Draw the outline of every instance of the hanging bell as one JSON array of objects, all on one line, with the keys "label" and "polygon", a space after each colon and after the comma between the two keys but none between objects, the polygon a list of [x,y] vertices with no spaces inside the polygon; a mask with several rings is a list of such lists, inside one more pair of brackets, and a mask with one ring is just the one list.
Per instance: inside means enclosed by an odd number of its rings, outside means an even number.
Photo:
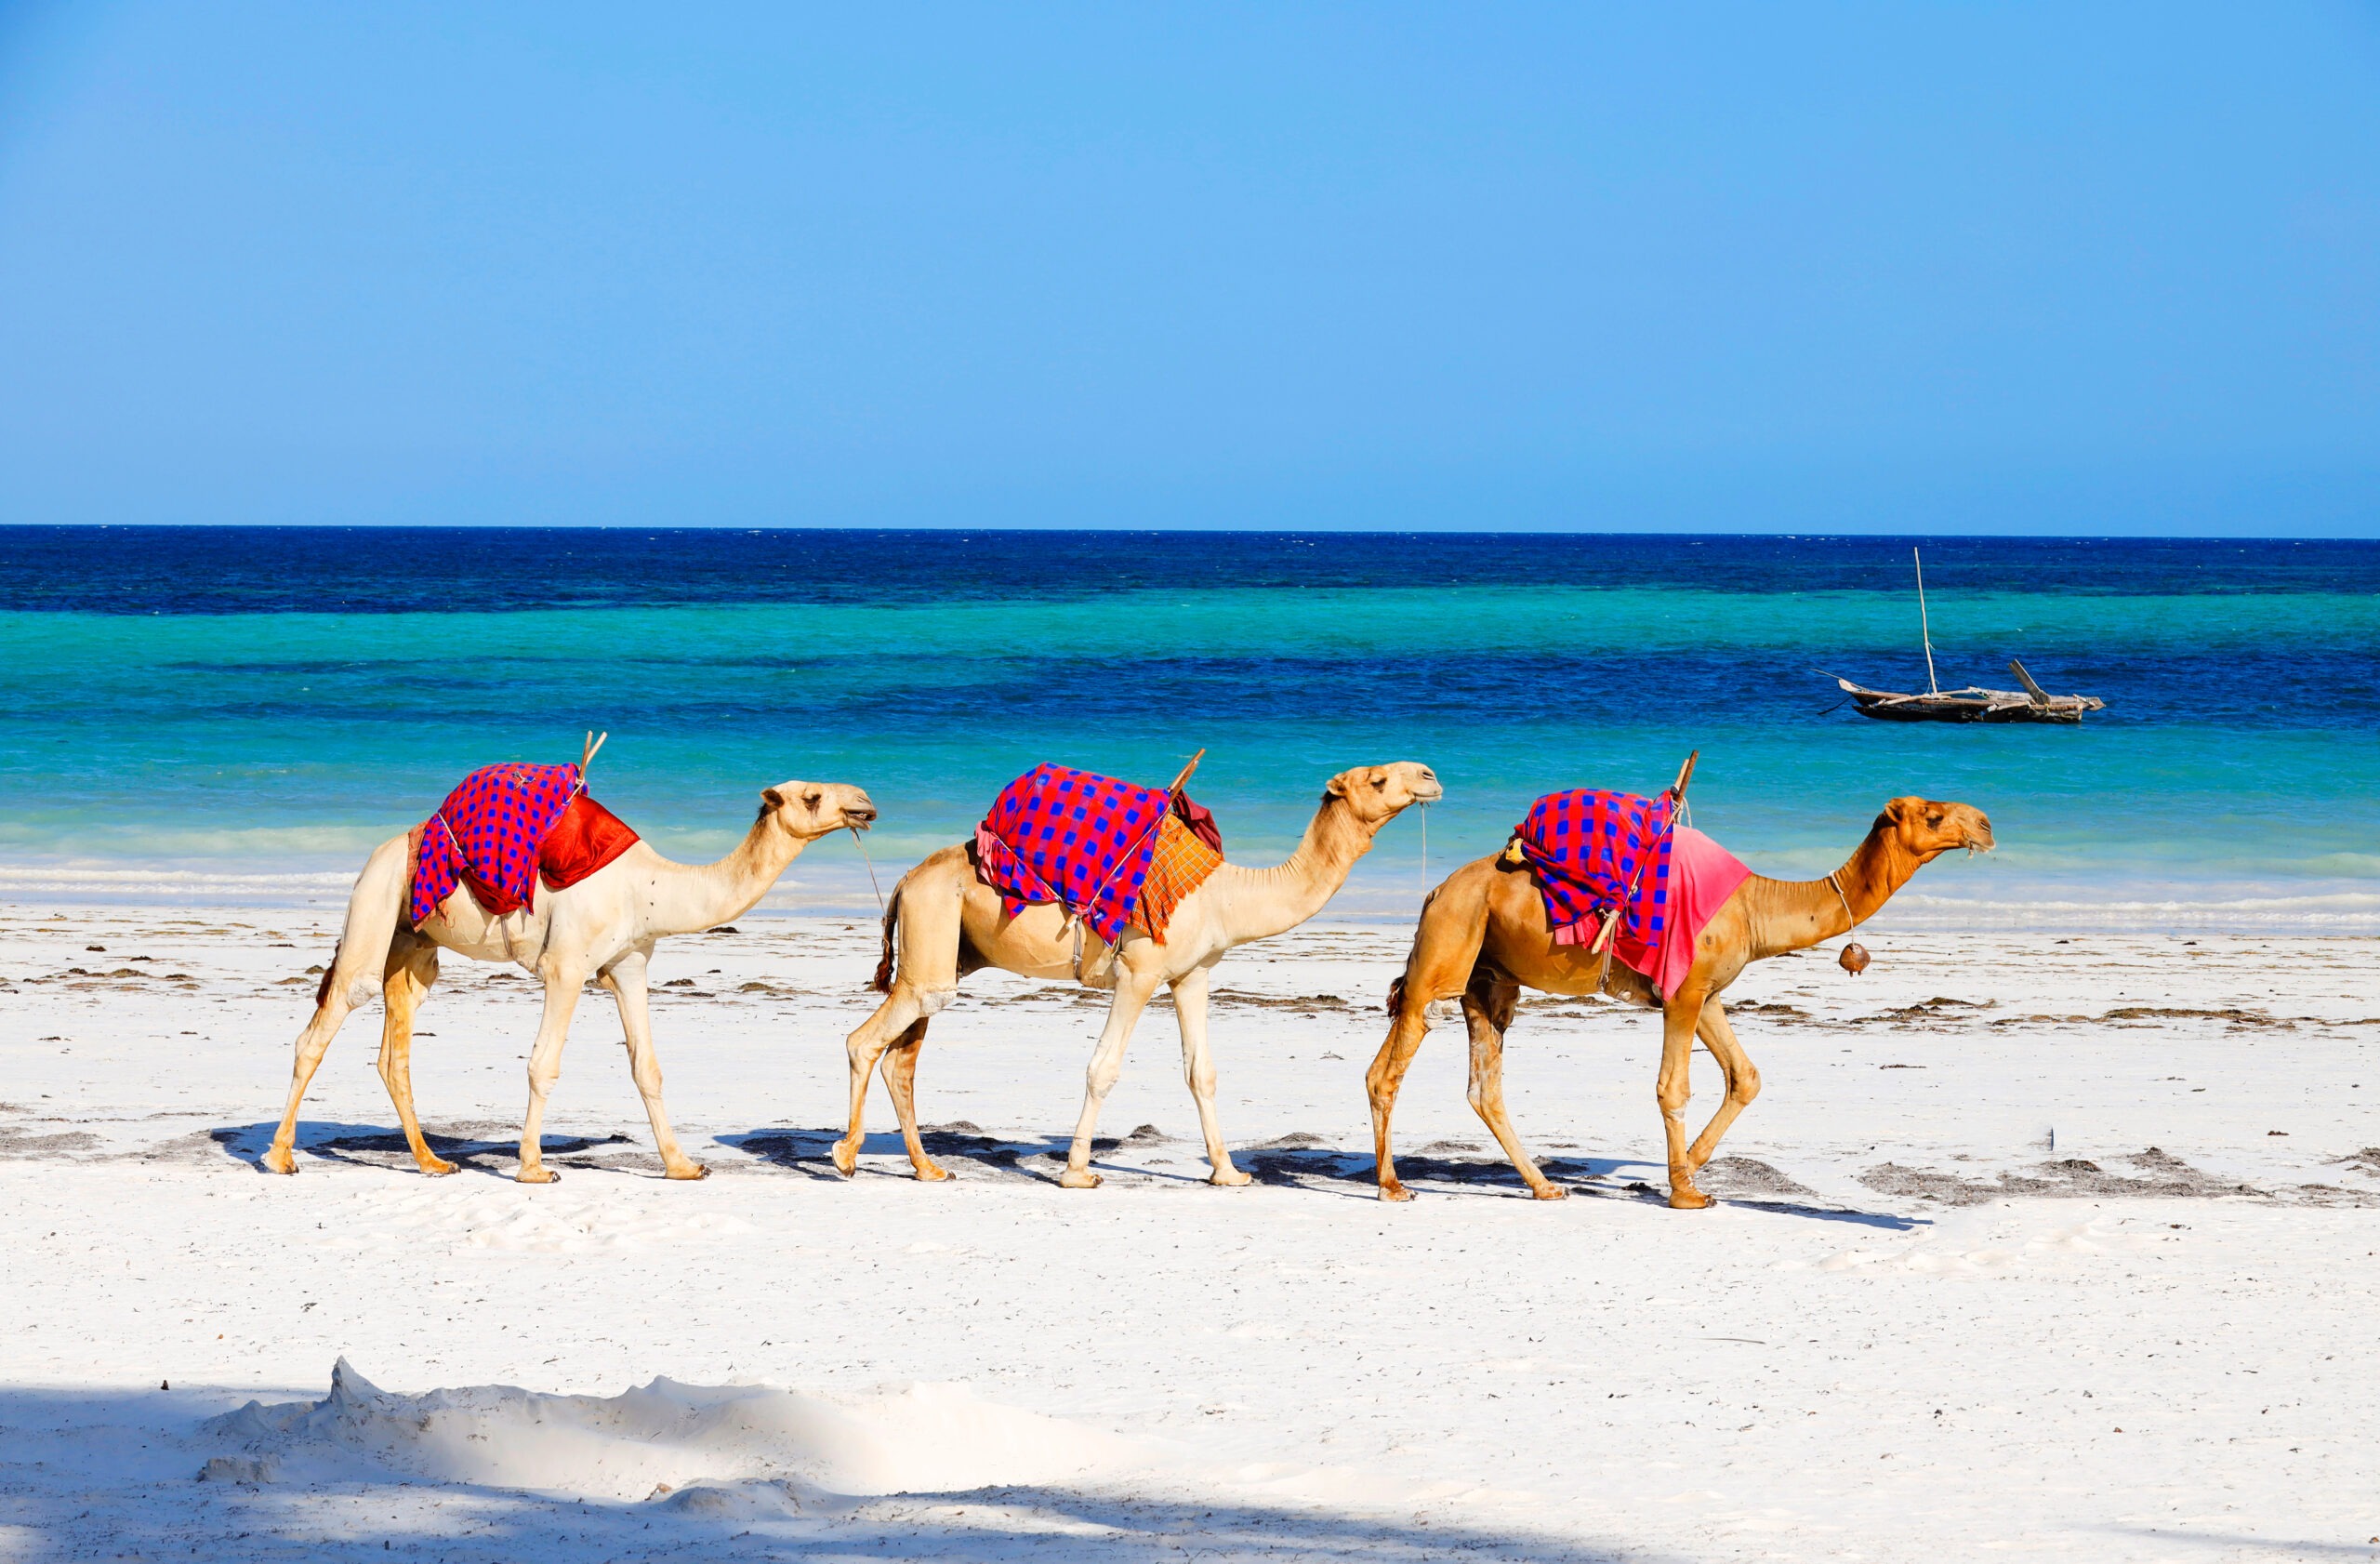
[{"label": "hanging bell", "polygon": [[1855,941],[1844,946],[1839,955],[1839,964],[1845,973],[1856,975],[1863,972],[1870,963],[1870,954],[1863,946]]}]

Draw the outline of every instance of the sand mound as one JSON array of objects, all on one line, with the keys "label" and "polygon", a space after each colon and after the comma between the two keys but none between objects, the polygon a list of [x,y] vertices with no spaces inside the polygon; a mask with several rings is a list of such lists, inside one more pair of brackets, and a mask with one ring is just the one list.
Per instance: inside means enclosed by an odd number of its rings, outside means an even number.
[{"label": "sand mound", "polygon": [[209,1463],[216,1480],[304,1479],[365,1466],[429,1481],[469,1483],[613,1500],[637,1500],[698,1488],[757,1484],[852,1496],[959,1491],[992,1486],[1058,1484],[1146,1465],[1137,1446],[1107,1432],[980,1400],[961,1385],[925,1385],[849,1401],[763,1385],[702,1386],[660,1378],[615,1397],[547,1395],[509,1386],[469,1386],[404,1396],[374,1387],[342,1359],[334,1369],[330,1394],[320,1401],[266,1406],[257,1401],[209,1422],[206,1431],[245,1452],[247,1464]]}]

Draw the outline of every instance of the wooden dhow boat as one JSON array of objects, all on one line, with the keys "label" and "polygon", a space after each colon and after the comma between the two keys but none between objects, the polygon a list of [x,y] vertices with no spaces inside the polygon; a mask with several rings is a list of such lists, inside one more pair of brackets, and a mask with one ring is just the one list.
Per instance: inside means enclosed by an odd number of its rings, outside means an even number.
[{"label": "wooden dhow boat", "polygon": [[1860,715],[1882,721],[1914,722],[2079,723],[2085,712],[2104,709],[2104,700],[2081,695],[2053,696],[2040,688],[2019,661],[2012,659],[2008,667],[2025,687],[2022,691],[2003,691],[1972,686],[1958,690],[1904,694],[1870,689],[1836,675],[1838,686],[1849,695]]},{"label": "wooden dhow boat", "polygon": [[1940,691],[1936,676],[1923,589],[1922,562],[1914,549],[1922,632],[1929,677],[1928,692],[1906,694],[1871,689],[1838,675],[1829,674],[1849,696],[1859,715],[1886,722],[2014,722],[2079,724],[2084,713],[2106,709],[2104,700],[2082,695],[2053,696],[2041,687],[2018,660],[2012,659],[2007,667],[2023,687],[2019,692],[1972,687]]}]

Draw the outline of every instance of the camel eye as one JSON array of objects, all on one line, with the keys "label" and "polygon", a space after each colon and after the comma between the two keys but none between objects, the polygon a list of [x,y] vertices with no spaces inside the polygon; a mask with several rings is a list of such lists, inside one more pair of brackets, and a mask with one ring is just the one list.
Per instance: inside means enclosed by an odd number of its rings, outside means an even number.
[{"label": "camel eye", "polygon": [[1372,785],[1377,789],[1384,789],[1387,778],[1383,775],[1374,779]]},{"label": "camel eye", "polygon": [[1944,816],[1938,813],[1927,815],[1927,824],[1932,827],[1938,827],[1942,822]]},{"label": "camel eye", "polygon": [[805,796],[804,805],[814,812],[821,802],[823,795],[817,792],[813,792]]}]

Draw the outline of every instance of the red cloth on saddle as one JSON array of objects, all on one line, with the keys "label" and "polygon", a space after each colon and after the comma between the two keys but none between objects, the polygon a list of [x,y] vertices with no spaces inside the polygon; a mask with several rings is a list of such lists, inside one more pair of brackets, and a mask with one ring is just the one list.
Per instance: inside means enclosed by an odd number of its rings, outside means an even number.
[{"label": "red cloth on saddle", "polygon": [[[514,764],[483,768],[468,775],[415,833],[408,908],[409,923],[417,929],[461,882],[488,911],[499,917],[532,904],[543,850],[575,802],[584,798],[580,767]],[[557,852],[557,863],[571,878],[549,881],[557,888],[592,872],[617,856],[636,837],[627,828],[589,801],[595,815],[582,815]]]},{"label": "red cloth on saddle", "polygon": [[1611,948],[1623,963],[1652,979],[1666,1000],[1691,968],[1695,941],[1703,926],[1751,871],[1707,837],[1687,828],[1672,828],[1672,799],[1580,789],[1539,799],[1514,835],[1537,879],[1556,944],[1592,945],[1607,912],[1620,909]]},{"label": "red cloth on saddle", "polygon": [[[1056,901],[1112,945],[1119,941],[1140,898],[1170,797],[1165,789],[1145,788],[1091,773],[1043,763],[1004,787],[976,833],[978,873],[985,883],[1001,894],[1004,913],[1012,918],[1026,905]],[[1186,825],[1219,850],[1221,838],[1205,811],[1182,815]]]},{"label": "red cloth on saddle", "polygon": [[1664,1000],[1673,994],[1692,966],[1699,934],[1752,871],[1707,835],[1686,826],[1674,829],[1669,883],[1670,900],[1667,935],[1658,951],[1631,953],[1623,947],[1622,961],[1652,979]]},{"label": "red cloth on saddle", "polygon": [[567,889],[610,864],[640,840],[639,834],[583,791],[575,794],[539,848],[539,877],[548,890]]}]

